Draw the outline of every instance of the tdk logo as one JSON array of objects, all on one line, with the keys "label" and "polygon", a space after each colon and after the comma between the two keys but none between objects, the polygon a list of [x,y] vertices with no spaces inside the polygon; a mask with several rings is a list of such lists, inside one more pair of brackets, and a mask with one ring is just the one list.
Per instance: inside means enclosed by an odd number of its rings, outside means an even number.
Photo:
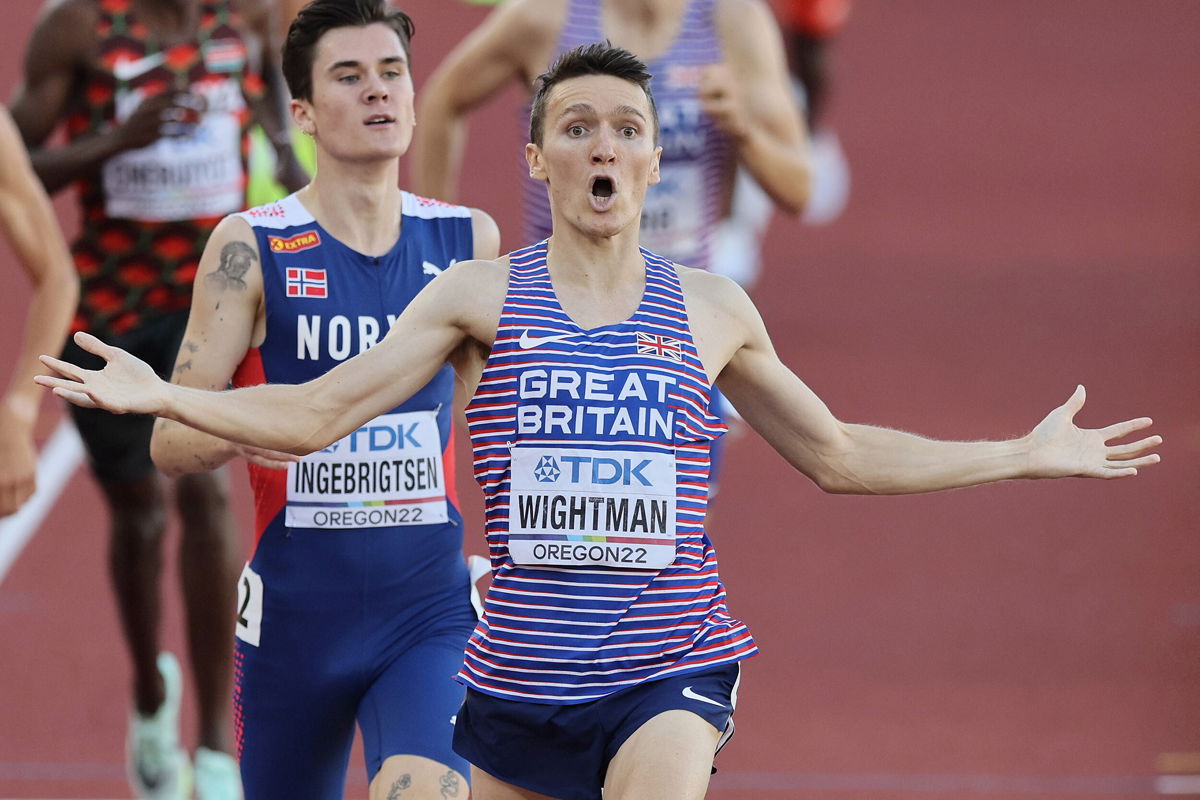
[{"label": "tdk logo", "polygon": [[652,485],[642,473],[651,462],[647,458],[635,464],[633,459],[627,458],[618,459],[598,457],[575,456],[563,455],[560,460],[570,465],[570,483],[581,483],[581,475],[587,474],[592,485],[607,485],[620,484],[628,487],[635,480],[644,487]]},{"label": "tdk logo", "polygon": [[533,472],[534,476],[538,482],[547,483],[556,482],[562,473],[555,458],[551,456],[542,456],[539,460]]},{"label": "tdk logo", "polygon": [[336,453],[345,445],[350,453],[366,452],[376,452],[394,450],[402,450],[409,447],[420,448],[421,444],[414,435],[419,423],[366,426],[355,431],[348,436],[320,452],[327,453]]}]

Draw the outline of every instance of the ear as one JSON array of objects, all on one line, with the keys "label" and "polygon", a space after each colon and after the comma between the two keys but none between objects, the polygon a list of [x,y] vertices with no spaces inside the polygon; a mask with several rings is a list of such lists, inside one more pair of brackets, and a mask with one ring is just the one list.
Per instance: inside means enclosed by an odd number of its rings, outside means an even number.
[{"label": "ear", "polygon": [[311,111],[311,105],[305,101],[296,99],[290,101],[289,111],[294,122],[300,131],[309,136],[314,136],[316,128]]},{"label": "ear", "polygon": [[525,147],[525,154],[529,169],[530,177],[537,181],[548,182],[548,176],[546,175],[545,166],[540,147],[532,143],[527,143]]},{"label": "ear", "polygon": [[661,178],[660,171],[660,162],[662,151],[662,147],[658,146],[655,150],[649,177],[648,185],[654,185],[659,183]]}]

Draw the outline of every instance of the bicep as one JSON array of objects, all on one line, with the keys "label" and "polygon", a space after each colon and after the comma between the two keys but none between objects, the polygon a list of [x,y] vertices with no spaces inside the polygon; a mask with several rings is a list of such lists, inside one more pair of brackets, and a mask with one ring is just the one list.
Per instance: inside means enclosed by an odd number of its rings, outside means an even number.
[{"label": "bicep", "polygon": [[240,219],[228,218],[217,227],[205,249],[195,281],[188,323],[172,375],[172,383],[211,390],[225,389],[251,345],[260,314],[262,294],[262,272],[258,249],[249,226]]},{"label": "bicep", "polygon": [[810,477],[818,474],[820,465],[833,453],[846,446],[845,429],[819,397],[778,357],[765,326],[750,302],[746,299],[741,306],[734,309],[725,326],[738,332],[735,347],[718,376],[718,386],[749,425],[790,462]]}]

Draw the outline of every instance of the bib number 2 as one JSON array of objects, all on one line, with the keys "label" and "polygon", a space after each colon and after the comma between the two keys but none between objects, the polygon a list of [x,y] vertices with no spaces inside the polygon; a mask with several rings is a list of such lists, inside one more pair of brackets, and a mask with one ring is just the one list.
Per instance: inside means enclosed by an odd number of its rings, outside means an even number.
[{"label": "bib number 2", "polygon": [[250,645],[258,647],[260,642],[263,598],[263,585],[261,577],[251,569],[247,562],[238,581],[237,614],[235,631],[237,638]]}]

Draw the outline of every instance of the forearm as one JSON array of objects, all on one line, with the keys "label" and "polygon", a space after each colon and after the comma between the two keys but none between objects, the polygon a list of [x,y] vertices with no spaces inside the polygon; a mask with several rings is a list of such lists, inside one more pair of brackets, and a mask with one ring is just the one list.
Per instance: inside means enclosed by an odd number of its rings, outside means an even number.
[{"label": "forearm", "polygon": [[187,474],[211,471],[231,460],[237,453],[236,446],[228,441],[168,419],[159,419],[156,423],[151,443],[151,455],[156,466],[166,475],[172,478]]},{"label": "forearm", "polygon": [[804,209],[810,195],[811,167],[806,146],[793,146],[780,141],[761,127],[748,127],[739,138],[732,143],[740,163],[770,197],[778,208],[789,213],[798,214]]},{"label": "forearm", "polygon": [[826,492],[852,494],[903,494],[928,492],[969,486],[1003,480],[1032,477],[1029,471],[1031,447],[1028,437],[1004,441],[956,442],[932,440],[904,432],[864,425],[844,424],[836,444],[818,453],[818,467],[812,476]]},{"label": "forearm", "polygon": [[40,149],[31,152],[31,161],[35,171],[48,193],[54,193],[76,180],[98,170],[104,162],[123,151],[124,148],[114,130],[77,140],[63,147]]},{"label": "forearm", "polygon": [[456,203],[458,194],[458,181],[461,170],[467,136],[466,122],[462,115],[454,114],[442,107],[430,106],[422,109],[420,121],[416,131],[410,163],[413,191],[420,195]]},{"label": "forearm", "polygon": [[274,384],[217,392],[164,383],[164,396],[157,415],[225,440],[300,455],[304,455],[326,447],[341,436],[336,432],[341,410],[315,401],[320,391],[314,387],[322,378],[312,382],[298,385]]},{"label": "forearm", "polygon": [[[39,353],[57,353],[61,351],[78,295],[77,280],[73,272],[57,277],[46,278],[37,287],[29,304],[20,352],[3,399],[6,406],[20,418],[32,425],[37,413],[43,392],[33,381],[34,376],[46,372],[38,358]],[[63,250],[61,257],[69,259],[69,255]]]}]

